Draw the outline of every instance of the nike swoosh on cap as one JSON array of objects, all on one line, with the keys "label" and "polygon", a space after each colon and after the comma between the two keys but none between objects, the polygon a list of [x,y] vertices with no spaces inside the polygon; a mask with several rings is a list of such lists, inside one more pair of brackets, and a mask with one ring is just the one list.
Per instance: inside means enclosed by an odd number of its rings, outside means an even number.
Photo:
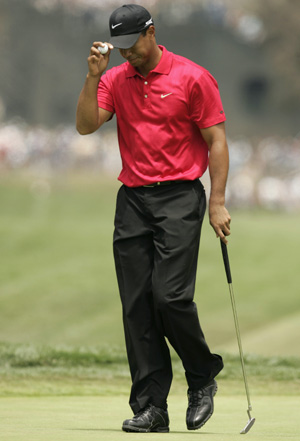
[{"label": "nike swoosh on cap", "polygon": [[114,29],[119,26],[123,24],[121,23],[119,23],[115,25],[112,25],[112,29]]}]

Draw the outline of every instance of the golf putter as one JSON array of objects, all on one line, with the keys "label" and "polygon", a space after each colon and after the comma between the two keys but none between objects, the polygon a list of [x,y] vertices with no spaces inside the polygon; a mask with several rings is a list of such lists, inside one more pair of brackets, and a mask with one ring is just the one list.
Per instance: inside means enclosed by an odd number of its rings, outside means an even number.
[{"label": "golf putter", "polygon": [[244,361],[244,359],[241,340],[238,319],[235,301],[233,289],[232,284],[232,280],[230,267],[228,253],[226,244],[220,239],[222,253],[226,275],[228,283],[233,313],[237,338],[241,363],[246,393],[248,404],[247,415],[248,413],[249,420],[244,428],[240,433],[245,435],[251,428],[255,422],[255,418],[251,417],[252,407],[250,401],[250,397],[247,379]]}]

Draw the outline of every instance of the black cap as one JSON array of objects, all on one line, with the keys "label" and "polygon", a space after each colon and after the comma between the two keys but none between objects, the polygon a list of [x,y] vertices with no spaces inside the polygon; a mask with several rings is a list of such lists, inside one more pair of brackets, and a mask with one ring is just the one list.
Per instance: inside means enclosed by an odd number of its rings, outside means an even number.
[{"label": "black cap", "polygon": [[109,22],[111,38],[109,42],[117,48],[128,49],[134,45],[139,37],[139,34],[145,29],[154,24],[151,15],[144,7],[134,4],[127,4],[117,9],[111,14]]}]

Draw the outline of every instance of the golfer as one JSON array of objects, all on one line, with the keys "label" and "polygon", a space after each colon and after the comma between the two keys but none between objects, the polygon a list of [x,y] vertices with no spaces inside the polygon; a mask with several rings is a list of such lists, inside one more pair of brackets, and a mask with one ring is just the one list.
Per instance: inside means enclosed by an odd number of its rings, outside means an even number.
[{"label": "golfer", "polygon": [[[103,42],[93,42],[88,59],[88,74],[79,98],[77,110],[77,130],[83,135],[93,133],[116,114],[122,167],[119,179],[122,183],[117,199],[113,245],[116,270],[123,311],[123,319],[127,352],[132,381],[130,403],[134,416],[123,422],[122,430],[129,432],[169,432],[167,399],[172,379],[172,369],[167,339],[182,361],[188,386],[187,429],[194,430],[204,425],[213,413],[213,398],[217,390],[215,378],[223,367],[222,356],[211,353],[200,326],[196,305],[193,301],[201,227],[206,207],[205,191],[199,179],[209,166],[211,185],[209,204],[209,218],[216,235],[226,243],[226,238],[230,233],[230,216],[224,204],[229,159],[224,125],[225,117],[216,81],[208,71],[184,57],[173,54],[156,42],[154,23],[150,13],[141,6],[128,4],[117,9],[111,14],[109,23],[111,36],[106,54],[102,55],[97,47],[105,47]],[[106,71],[112,47],[117,47],[125,62]]]}]

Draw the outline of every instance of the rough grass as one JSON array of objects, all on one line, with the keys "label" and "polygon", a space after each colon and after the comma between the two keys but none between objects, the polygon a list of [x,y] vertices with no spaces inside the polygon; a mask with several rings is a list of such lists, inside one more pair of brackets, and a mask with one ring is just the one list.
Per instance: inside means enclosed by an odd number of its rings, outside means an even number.
[{"label": "rough grass", "polygon": [[[127,394],[130,387],[130,379],[126,356],[123,349],[115,347],[78,347],[62,346],[56,347],[29,345],[15,345],[4,343],[0,345],[0,367],[1,381],[0,396],[88,395],[103,395],[111,393]],[[250,355],[246,355],[245,360],[247,373],[251,387],[258,394],[282,394],[296,395],[300,393],[300,359],[295,357],[266,357]],[[239,357],[224,353],[225,367],[218,378],[222,384],[223,392],[230,394],[243,394],[244,390],[240,361]],[[174,374],[173,389],[178,392],[185,393],[186,385],[183,369],[180,362],[175,354],[173,354],[173,368]]]}]

